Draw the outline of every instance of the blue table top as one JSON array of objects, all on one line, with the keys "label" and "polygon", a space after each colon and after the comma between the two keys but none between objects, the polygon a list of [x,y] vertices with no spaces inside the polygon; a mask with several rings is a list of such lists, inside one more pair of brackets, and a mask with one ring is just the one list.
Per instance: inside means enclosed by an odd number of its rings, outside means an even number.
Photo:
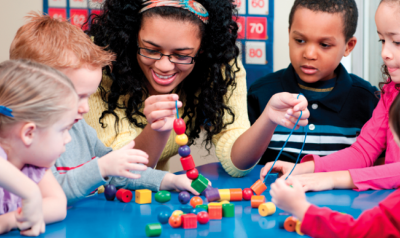
[{"label": "blue table top", "polygon": [[[68,209],[68,215],[64,221],[46,226],[46,233],[39,237],[146,237],[145,230],[146,223],[158,223],[157,216],[163,209],[178,210],[181,206],[178,200],[178,193],[172,193],[172,199],[163,205],[155,201],[153,192],[151,204],[138,205],[133,200],[129,203],[124,203],[117,201],[106,201],[103,194],[96,195],[76,203]],[[235,206],[235,218],[222,218],[222,220],[212,220],[206,225],[198,224],[197,229],[172,228],[169,224],[163,225],[161,237],[179,238],[210,237],[238,237],[242,238],[251,237],[302,237],[278,228],[278,223],[279,212],[284,212],[278,208],[275,214],[267,217],[261,217],[256,209],[250,207],[250,201],[243,201],[239,202],[232,202]],[[363,211],[372,208],[395,190],[357,192],[350,190],[334,190],[321,192],[310,192],[306,193],[308,201],[319,206],[323,206],[358,217]],[[220,189],[235,188],[249,188],[259,177],[259,173],[262,166],[257,165],[251,173],[243,178],[232,178],[224,171],[219,163],[198,166],[198,171],[212,182],[212,186]],[[270,202],[269,184],[276,179],[276,175],[272,175],[267,182],[268,189],[263,193]],[[19,231],[13,231],[1,237],[12,237],[19,236]]]}]

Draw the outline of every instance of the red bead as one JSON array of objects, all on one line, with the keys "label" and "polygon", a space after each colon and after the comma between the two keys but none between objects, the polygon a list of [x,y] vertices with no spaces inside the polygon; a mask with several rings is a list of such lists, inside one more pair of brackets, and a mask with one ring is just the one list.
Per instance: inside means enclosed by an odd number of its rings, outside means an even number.
[{"label": "red bead", "polygon": [[133,196],[132,192],[126,189],[119,189],[116,194],[117,199],[122,202],[127,203],[131,201],[133,197]]},{"label": "red bead", "polygon": [[182,218],[182,224],[184,229],[190,229],[197,228],[197,216],[194,214],[186,214],[181,216]]},{"label": "red bead", "polygon": [[181,118],[177,119],[175,119],[173,125],[174,130],[178,136],[179,135],[184,134],[186,130],[186,125],[183,119]]},{"label": "red bead", "polygon": [[198,196],[194,196],[190,201],[190,205],[194,208],[198,205],[202,205],[203,204],[203,200]]},{"label": "red bead", "polygon": [[182,219],[180,215],[172,215],[169,219],[169,225],[170,223],[171,227],[176,228],[180,227],[182,223]]},{"label": "red bead", "polygon": [[253,192],[250,188],[246,188],[244,189],[243,190],[243,199],[245,200],[249,200],[247,201],[251,200],[252,195],[253,197]]},{"label": "red bead", "polygon": [[200,224],[204,224],[208,223],[209,219],[209,217],[208,213],[203,211],[204,212],[199,212],[197,215],[197,219]]},{"label": "red bead", "polygon": [[187,171],[190,170],[191,170],[195,168],[195,164],[193,160],[193,157],[190,155],[186,157],[182,157],[180,160],[184,171],[185,170]]},{"label": "red bead", "polygon": [[191,170],[188,170],[186,174],[189,179],[193,180],[197,179],[197,178],[199,174],[197,169],[195,168]]}]

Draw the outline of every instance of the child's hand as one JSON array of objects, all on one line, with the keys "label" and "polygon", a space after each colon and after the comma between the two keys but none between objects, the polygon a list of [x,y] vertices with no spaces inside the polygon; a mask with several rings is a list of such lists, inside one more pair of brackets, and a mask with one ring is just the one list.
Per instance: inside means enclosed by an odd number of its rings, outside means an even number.
[{"label": "child's hand", "polygon": [[18,210],[14,212],[17,225],[21,232],[20,233],[21,235],[30,236],[37,236],[40,234],[45,232],[45,223],[43,214],[42,201],[42,195],[38,188],[38,192],[34,192],[29,199],[22,199],[22,207],[17,209]]},{"label": "child's hand", "polygon": [[131,179],[136,179],[140,178],[140,174],[134,174],[129,171],[136,170],[143,171],[147,169],[147,165],[142,165],[148,163],[148,155],[144,152],[140,150],[133,149],[135,142],[131,141],[130,143],[118,150],[109,153],[98,160],[98,162],[101,174],[103,177],[112,176],[120,176],[125,177]]},{"label": "child's hand", "polygon": [[298,175],[294,176],[300,183],[303,187],[303,191],[316,191],[331,190],[335,188],[340,189],[351,189],[356,188],[354,184],[349,171],[335,171],[333,172],[326,172]]},{"label": "child's hand", "polygon": [[[188,178],[187,178],[186,174],[176,175],[171,173],[167,173],[164,177],[162,181],[160,186],[160,190],[171,190],[184,191],[188,191],[195,195],[199,195],[199,194],[196,190],[191,187],[191,182],[193,181]],[[209,185],[211,185],[211,182],[209,182]]]},{"label": "child's hand", "polygon": [[[148,122],[153,130],[161,132],[162,131],[169,131],[173,129],[173,123],[176,114],[175,101],[179,99],[179,96],[176,94],[171,94],[167,95],[161,95],[151,96],[145,100],[145,106],[143,112]],[[178,101],[178,108],[182,107],[182,102]]]},{"label": "child's hand", "polygon": [[301,96],[297,99],[298,94],[292,94],[284,92],[285,93],[278,93],[272,96],[267,105],[264,111],[268,116],[273,123],[289,128],[293,128],[296,122],[300,116],[300,112],[302,111],[302,116],[296,128],[297,130],[301,126],[306,126],[308,123],[308,119],[310,114],[307,108],[308,103],[305,97]]},{"label": "child's hand", "polygon": [[[282,178],[276,180],[276,182],[271,185],[270,195],[272,196],[272,202],[277,206],[283,210],[287,212],[292,213],[296,217],[301,220],[303,220],[304,215],[308,208],[309,208],[310,204],[306,201],[305,194],[301,185],[297,180],[290,177],[286,181]],[[292,185],[292,187],[289,186]]]},{"label": "child's hand", "polygon": [[[285,179],[292,169],[294,165],[294,163],[292,163],[281,161],[278,160],[271,171],[271,173],[279,173],[279,177],[283,176]],[[304,163],[298,164],[292,173],[292,175],[300,174],[313,173],[315,165],[314,166],[314,161],[309,161]],[[268,162],[261,170],[260,175],[260,179],[263,181],[266,175],[270,169],[274,162]]]}]

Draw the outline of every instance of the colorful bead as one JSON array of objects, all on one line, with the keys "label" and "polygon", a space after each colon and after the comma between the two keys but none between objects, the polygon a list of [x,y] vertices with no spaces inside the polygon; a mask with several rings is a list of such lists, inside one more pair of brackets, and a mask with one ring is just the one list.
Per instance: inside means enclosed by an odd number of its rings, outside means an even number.
[{"label": "colorful bead", "polygon": [[116,187],[114,185],[110,184],[109,184],[105,186],[105,191],[104,193],[106,200],[111,201],[113,201],[115,199],[116,193]]},{"label": "colorful bead", "polygon": [[175,139],[175,141],[178,145],[182,146],[187,144],[188,140],[188,136],[187,138],[186,134],[180,134],[182,135],[177,135]]},{"label": "colorful bead", "polygon": [[183,211],[179,210],[175,210],[172,214],[171,216],[179,216],[183,215]]},{"label": "colorful bead", "polygon": [[243,195],[243,199],[248,201],[252,199],[250,198],[254,195],[252,190],[249,188],[245,188],[242,193]]},{"label": "colorful bead", "polygon": [[175,119],[173,123],[173,128],[177,135],[180,135],[185,133],[186,129],[186,125],[183,119],[181,118],[177,119]]},{"label": "colorful bead", "polygon": [[242,195],[243,197],[242,190],[243,189],[238,188],[240,189],[230,189],[230,201],[242,201]]},{"label": "colorful bead", "polygon": [[99,187],[98,188],[97,193],[99,194],[104,193],[105,189],[106,188],[102,185]]},{"label": "colorful bead", "polygon": [[182,224],[184,229],[192,229],[197,228],[197,215],[193,214],[187,214],[182,216]]},{"label": "colorful bead", "polygon": [[151,203],[152,195],[152,194],[151,190],[147,189],[140,189],[135,191],[135,202],[139,204],[147,204]]},{"label": "colorful bead", "polygon": [[190,155],[186,156],[188,157],[184,157],[180,158],[180,161],[182,165],[183,169],[184,170],[189,171],[187,170],[191,170],[195,168],[195,164],[193,160],[193,157]]},{"label": "colorful bead", "polygon": [[221,200],[226,200],[230,201],[230,190],[228,189],[219,189],[220,199]]},{"label": "colorful bead", "polygon": [[301,226],[302,222],[301,221],[297,221],[296,225],[295,230],[298,235],[303,235],[305,234],[301,232]]},{"label": "colorful bead", "polygon": [[203,204],[203,200],[198,196],[193,197],[190,201],[190,205],[194,208],[198,205],[202,205]]},{"label": "colorful bead", "polygon": [[287,218],[284,223],[284,227],[286,231],[290,232],[294,232],[296,228],[297,219],[291,216]]},{"label": "colorful bead", "polygon": [[257,195],[261,195],[267,188],[265,184],[261,180],[257,180],[251,187],[251,188],[254,192]]},{"label": "colorful bead", "polygon": [[203,192],[199,195],[204,196],[206,196],[205,193],[207,191],[211,189],[212,189],[212,188],[209,184],[205,190],[203,190]]},{"label": "colorful bead", "polygon": [[186,156],[190,155],[191,151],[189,146],[185,145],[184,145],[180,147],[179,146],[178,152],[181,157],[188,157]]},{"label": "colorful bead", "polygon": [[179,193],[178,198],[179,202],[182,204],[187,204],[190,200],[190,195],[187,191],[183,191]]},{"label": "colorful bead", "polygon": [[196,215],[200,212],[206,212],[208,211],[203,208],[198,208],[196,205],[196,208],[192,209],[193,210],[189,213],[196,214]]},{"label": "colorful bead", "polygon": [[183,212],[184,213],[188,214],[189,213],[192,211],[193,207],[190,205],[182,205],[180,208]]},{"label": "colorful bead", "polygon": [[211,189],[207,189],[209,190],[205,192],[205,196],[206,196],[208,202],[211,202],[220,200],[220,197],[219,190],[215,188],[209,188]]},{"label": "colorful bead", "polygon": [[164,203],[170,201],[171,199],[171,193],[168,191],[160,191],[155,194],[155,200],[160,203]]},{"label": "colorful bead", "polygon": [[257,196],[255,195],[251,197],[251,205],[253,208],[257,208],[263,203],[265,203],[266,199],[265,201],[265,196],[261,195],[263,196]]},{"label": "colorful bead", "polygon": [[217,219],[222,219],[222,208],[221,204],[217,204],[219,205],[215,205],[209,206],[208,210],[209,212],[209,218],[210,220]]},{"label": "colorful bead", "polygon": [[160,223],[154,223],[150,224],[147,224],[145,229],[146,235],[146,236],[151,237],[160,236],[162,232],[162,227]]},{"label": "colorful bead", "polygon": [[199,174],[197,169],[195,168],[192,169],[187,171],[186,174],[189,179],[193,180],[197,179],[197,178]]},{"label": "colorful bead", "polygon": [[223,204],[222,207],[223,213],[223,217],[234,217],[235,215],[235,208],[234,204],[230,203],[226,203],[228,204]]},{"label": "colorful bead", "polygon": [[200,224],[204,224],[208,223],[209,219],[209,214],[206,212],[199,212],[197,215],[197,220]]},{"label": "colorful bead", "polygon": [[182,223],[182,219],[181,216],[177,216],[173,215],[169,218],[169,223],[171,227],[176,228],[180,227]]},{"label": "colorful bead", "polygon": [[122,202],[127,203],[131,201],[133,197],[133,196],[132,192],[126,189],[119,189],[116,194],[117,199]]},{"label": "colorful bead", "polygon": [[227,200],[224,200],[220,201],[220,203],[221,205],[230,203],[231,202]]},{"label": "colorful bead", "polygon": [[171,212],[167,211],[163,211],[159,213],[158,216],[158,221],[162,224],[167,224],[171,215]]},{"label": "colorful bead", "polygon": [[192,188],[193,188],[199,193],[200,193],[207,188],[208,184],[209,181],[202,175],[200,173],[198,177],[195,181],[194,179],[191,184]]},{"label": "colorful bead", "polygon": [[204,209],[207,213],[208,211],[208,206],[204,204],[200,205],[198,205],[197,204],[196,209],[199,208],[200,209]]},{"label": "colorful bead", "polygon": [[269,203],[265,203],[261,204],[258,208],[259,212],[260,215],[264,217],[270,215],[274,214],[276,212],[276,208],[275,204],[271,203],[273,202],[267,202]]}]

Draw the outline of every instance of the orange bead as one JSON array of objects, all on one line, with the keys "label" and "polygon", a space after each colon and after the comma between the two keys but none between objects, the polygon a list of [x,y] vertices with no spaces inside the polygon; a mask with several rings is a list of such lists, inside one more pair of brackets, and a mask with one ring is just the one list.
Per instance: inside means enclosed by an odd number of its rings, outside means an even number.
[{"label": "orange bead", "polygon": [[261,195],[263,196],[257,196],[255,195],[251,197],[251,205],[253,208],[257,208],[263,203],[265,203],[266,199],[265,200],[265,196]]},{"label": "orange bead", "polygon": [[242,189],[230,189],[230,201],[242,201],[243,197],[242,199]]},{"label": "orange bead", "polygon": [[251,188],[257,196],[258,195],[259,195],[263,193],[267,188],[265,184],[260,180],[257,180],[251,187]]},{"label": "orange bead", "polygon": [[294,232],[296,228],[297,220],[297,219],[291,216],[292,217],[289,217],[285,220],[284,225],[285,230],[289,232]]},{"label": "orange bead", "polygon": [[203,204],[203,200],[198,196],[193,197],[190,201],[190,205],[194,208],[198,205],[202,205]]},{"label": "orange bead", "polygon": [[182,219],[181,216],[173,215],[169,218],[169,225],[170,223],[171,227],[176,228],[180,227],[182,223]]}]

